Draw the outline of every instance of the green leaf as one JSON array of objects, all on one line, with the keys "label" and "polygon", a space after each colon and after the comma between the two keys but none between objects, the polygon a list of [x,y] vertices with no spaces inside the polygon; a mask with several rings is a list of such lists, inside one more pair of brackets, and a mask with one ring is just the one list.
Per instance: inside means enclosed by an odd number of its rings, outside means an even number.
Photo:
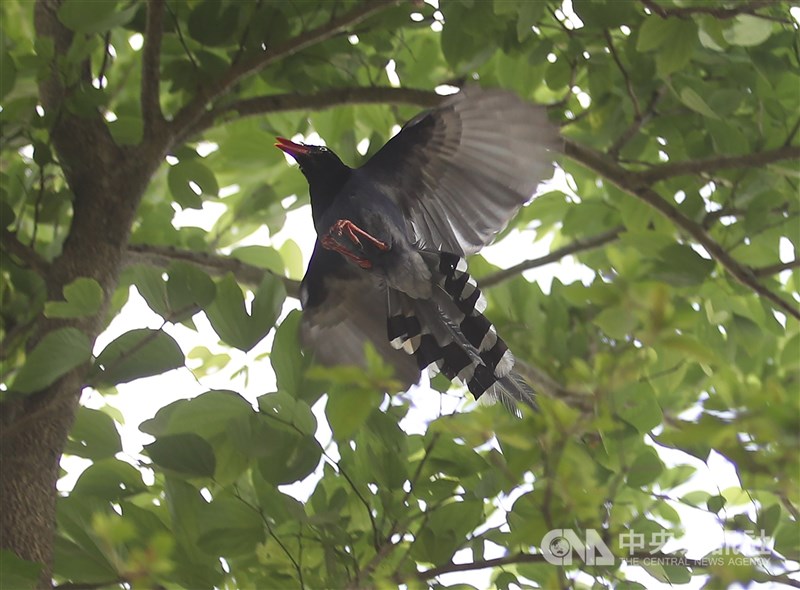
[{"label": "green leaf", "polygon": [[137,265],[132,268],[131,272],[133,283],[136,287],[138,292],[145,300],[150,308],[156,313],[165,318],[169,318],[171,312],[167,297],[166,286],[163,276],[163,271],[154,267],[142,265]]},{"label": "green leaf", "polygon": [[212,326],[223,341],[244,351],[248,351],[264,338],[274,325],[285,297],[285,291],[279,278],[272,275],[266,275],[256,294],[252,307],[252,315],[247,314],[241,289],[231,274],[227,274],[217,285],[217,292],[213,303],[206,308],[206,313]]},{"label": "green leaf", "polygon": [[300,311],[292,311],[283,321],[277,329],[270,358],[271,363],[275,372],[279,389],[286,391],[296,397],[300,397],[301,389],[305,367],[305,362],[301,351],[298,337],[301,315]]},{"label": "green leaf", "polygon": [[226,432],[229,422],[242,418],[246,418],[254,414],[251,404],[236,392],[225,390],[211,390],[188,400],[179,400],[160,409],[154,418],[143,422],[140,427],[142,431],[157,437],[168,434],[187,433],[195,433],[207,439]]},{"label": "green leaf", "polygon": [[711,512],[718,513],[724,508],[727,503],[725,499],[722,495],[716,495],[707,499],[706,504],[707,507]]},{"label": "green leaf", "polygon": [[301,278],[304,272],[303,255],[301,250],[297,243],[293,240],[289,239],[280,247],[279,251],[287,271],[288,276]]},{"label": "green leaf", "polygon": [[2,572],[2,580],[4,588],[23,590],[33,590],[37,585],[38,578],[43,566],[39,563],[24,560],[18,557],[12,552],[4,549],[0,549],[0,572]]},{"label": "green leaf", "polygon": [[114,421],[109,415],[99,410],[92,409],[81,406],[78,410],[64,452],[70,454],[94,460],[112,457],[122,450],[121,440]]},{"label": "green leaf", "polygon": [[[67,579],[79,579],[88,584],[102,584],[117,577],[118,573],[96,544],[90,541],[83,546],[60,535],[55,538],[54,547],[54,573]],[[88,518],[82,523],[84,529],[90,530],[91,522]]]},{"label": "green leaf", "polygon": [[176,202],[184,208],[202,208],[202,202],[201,195],[216,197],[219,191],[219,187],[214,173],[198,159],[182,160],[175,165],[169,168],[167,178],[170,191]]},{"label": "green leaf", "polygon": [[190,477],[213,477],[216,466],[216,461],[213,449],[209,443],[198,435],[190,433],[160,436],[156,441],[144,447],[145,451],[155,464],[162,468]]},{"label": "green leaf", "polygon": [[673,244],[662,249],[659,253],[659,263],[651,274],[652,277],[673,285],[690,286],[702,283],[711,273],[715,266],[714,261],[703,257],[687,245]]},{"label": "green leaf", "polygon": [[90,496],[104,500],[117,502],[126,497],[143,492],[147,489],[142,479],[142,475],[137,468],[123,461],[112,458],[106,458],[95,462],[86,469],[79,477],[73,489],[73,493],[80,497]]},{"label": "green leaf", "polygon": [[143,137],[144,128],[142,118],[138,116],[122,116],[109,123],[109,130],[116,144],[123,146],[126,145],[136,145],[140,143]]},{"label": "green leaf", "polygon": [[41,390],[52,384],[60,377],[91,359],[91,349],[89,341],[85,334],[73,327],[65,327],[47,333],[27,357],[26,361],[17,375],[10,390],[25,393],[30,393]]},{"label": "green leaf", "polygon": [[170,321],[178,322],[193,315],[197,311],[206,307],[213,301],[216,293],[216,286],[212,279],[204,272],[195,266],[179,262],[171,264],[168,270],[169,277],[166,287],[166,291],[171,311]]},{"label": "green leaf", "polygon": [[671,32],[668,43],[662,45],[656,55],[656,68],[659,75],[665,77],[684,68],[690,61],[698,42],[697,27],[692,19],[668,19],[677,21],[671,28]]},{"label": "green leaf", "polygon": [[252,556],[258,545],[265,541],[264,528],[258,511],[237,499],[225,497],[220,499],[216,499],[203,509],[203,517],[200,523],[200,534],[197,540],[198,546],[208,554],[223,556],[227,558],[242,556]]},{"label": "green leaf", "polygon": [[7,50],[0,52],[0,101],[13,90],[16,81],[17,73],[16,65]]},{"label": "green leaf", "polygon": [[734,18],[730,27],[723,29],[722,34],[725,40],[731,44],[746,47],[751,47],[759,45],[768,39],[772,33],[777,28],[773,22],[767,19],[745,14],[741,14]]},{"label": "green leaf", "polygon": [[90,379],[92,383],[98,386],[114,385],[145,377],[156,375],[184,366],[185,359],[181,349],[171,336],[160,330],[142,329],[134,329],[113,340],[98,356]]},{"label": "green leaf", "polygon": [[673,37],[674,33],[680,26],[680,19],[674,18],[664,19],[658,16],[653,15],[646,17],[638,32],[636,50],[640,52],[644,52],[651,51],[660,47]]},{"label": "green leaf", "polygon": [[271,247],[263,246],[245,246],[231,251],[231,257],[253,266],[271,271],[279,275],[284,275],[285,263],[280,252]]},{"label": "green leaf", "polygon": [[275,485],[289,484],[303,479],[314,471],[319,463],[322,453],[319,443],[311,436],[302,436],[299,432],[286,430],[281,428],[274,417],[262,418],[258,424],[258,431],[259,437],[267,447],[265,451],[266,455],[258,460],[258,469],[261,476],[267,481]]},{"label": "green leaf", "polygon": [[96,280],[90,278],[82,277],[65,286],[63,290],[65,301],[53,301],[45,303],[45,316],[52,318],[75,318],[91,316],[97,313],[102,306],[104,294],[102,288]]},{"label": "green leaf", "polygon": [[239,12],[234,5],[225,7],[215,0],[205,0],[194,8],[188,18],[188,29],[190,36],[205,45],[213,46],[224,45],[228,42],[233,40],[237,27],[237,20]]},{"label": "green leaf", "polygon": [[791,369],[795,370],[800,369],[800,334],[796,334],[785,342],[781,355],[781,364]]},{"label": "green leaf", "polygon": [[613,306],[602,310],[594,319],[594,323],[612,338],[620,339],[624,339],[631,334],[639,323],[632,309],[628,306]]},{"label": "green leaf", "polygon": [[286,291],[282,280],[274,275],[267,273],[255,293],[255,298],[252,305],[252,320],[255,325],[259,327],[260,331],[265,334],[274,326],[279,316],[286,298]]},{"label": "green leaf", "polygon": [[59,6],[57,14],[60,21],[66,26],[74,31],[84,33],[100,33],[128,23],[134,16],[140,5],[135,4],[123,10],[118,10],[116,0],[106,0],[99,2],[92,0],[66,0]]},{"label": "green leaf", "polygon": [[646,433],[661,424],[663,416],[651,386],[645,383],[635,383],[616,390],[612,395],[613,408],[618,416],[635,427],[639,432]]},{"label": "green leaf", "polygon": [[680,98],[683,103],[691,109],[707,117],[718,119],[718,115],[714,112],[698,93],[689,87],[685,87],[680,92]]},{"label": "green leaf", "polygon": [[627,484],[632,487],[639,487],[644,486],[654,481],[660,475],[664,468],[664,466],[655,449],[651,447],[645,447],[641,453],[639,453],[627,472]]},{"label": "green leaf", "polygon": [[384,396],[374,391],[367,391],[354,388],[336,387],[329,395],[325,411],[336,441],[346,441],[362,428],[372,411],[380,405]]},{"label": "green leaf", "polygon": [[675,334],[664,336],[660,341],[661,345],[667,348],[680,352],[687,358],[703,363],[711,365],[717,363],[718,360],[714,350],[702,343],[693,336],[684,334]]}]

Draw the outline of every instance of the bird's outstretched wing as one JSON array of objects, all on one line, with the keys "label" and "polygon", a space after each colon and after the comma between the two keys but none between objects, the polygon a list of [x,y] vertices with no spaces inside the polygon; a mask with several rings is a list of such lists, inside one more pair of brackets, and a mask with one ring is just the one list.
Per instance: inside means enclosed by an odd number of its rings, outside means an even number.
[{"label": "bird's outstretched wing", "polygon": [[415,117],[359,170],[381,184],[385,193],[397,202],[409,220],[413,234],[422,248],[465,254],[475,253],[488,243],[507,224],[518,208],[530,199],[539,183],[551,175],[554,152],[561,151],[562,142],[556,126],[549,121],[544,108],[525,102],[508,91],[467,87],[459,93],[445,99],[439,107]]},{"label": "bird's outstretched wing", "polygon": [[324,365],[350,365],[365,366],[365,343],[370,342],[383,359],[394,367],[396,377],[406,389],[420,380],[420,370],[414,358],[392,348],[387,337],[387,295],[384,288],[375,283],[371,278],[348,264],[340,254],[323,248],[317,241],[301,289],[301,299],[304,309],[300,332],[301,341],[304,347],[314,351],[317,360]]}]

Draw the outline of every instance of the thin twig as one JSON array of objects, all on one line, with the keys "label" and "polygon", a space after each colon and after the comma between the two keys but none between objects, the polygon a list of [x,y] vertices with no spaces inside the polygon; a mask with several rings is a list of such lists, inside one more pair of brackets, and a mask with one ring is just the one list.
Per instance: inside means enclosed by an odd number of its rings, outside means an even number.
[{"label": "thin twig", "polygon": [[738,281],[794,318],[800,319],[800,312],[795,304],[787,301],[759,283],[751,269],[735,260],[723,247],[709,236],[701,225],[688,218],[650,187],[651,182],[677,175],[707,172],[732,167],[754,166],[791,157],[795,152],[800,153],[800,148],[786,148],[753,154],[747,157],[725,157],[663,165],[650,170],[636,173],[625,169],[607,156],[588,147],[568,140],[565,145],[566,155],[606,178],[623,191],[647,203],[706,249],[709,254]]},{"label": "thin twig", "polygon": [[666,93],[668,87],[664,84],[654,91],[644,112],[632,122],[630,126],[621,134],[608,150],[609,155],[616,158],[619,153],[622,149],[640,130],[654,115],[656,106]]},{"label": "thin twig", "polygon": [[33,227],[31,236],[30,247],[31,249],[35,249],[35,244],[37,236],[39,224],[40,208],[45,192],[45,164],[39,165],[39,189],[36,200],[34,204]]},{"label": "thin twig", "polygon": [[101,89],[104,87],[103,82],[109,62],[110,54],[110,41],[111,33],[109,30],[104,37],[104,52],[103,57],[97,79]]},{"label": "thin twig", "polygon": [[585,414],[590,414],[594,408],[594,402],[591,394],[584,394],[568,389],[556,381],[541,369],[529,363],[523,361],[517,357],[514,367],[517,372],[528,381],[537,394],[542,394],[554,399],[559,399],[571,407],[578,409]]},{"label": "thin twig", "polygon": [[194,135],[217,124],[246,117],[278,112],[300,110],[304,111],[315,110],[322,110],[342,105],[361,104],[408,104],[431,107],[436,105],[444,98],[432,91],[409,88],[397,88],[381,86],[373,87],[349,87],[329,89],[315,94],[301,94],[293,93],[266,95],[238,100],[207,111],[201,115],[193,125],[187,129],[182,137]]},{"label": "thin twig", "polygon": [[128,245],[125,265],[143,264],[160,268],[166,268],[176,261],[185,262],[194,265],[213,276],[221,276],[227,273],[232,273],[238,282],[253,287],[260,285],[266,275],[271,274],[280,279],[283,283],[289,297],[298,298],[300,282],[259,267],[245,263],[237,259],[227,256],[204,252],[197,252],[170,247],[136,244]]},{"label": "thin twig", "polygon": [[295,37],[272,49],[231,66],[225,74],[210,84],[199,89],[194,98],[177,113],[172,123],[174,135],[182,138],[188,129],[192,127],[206,109],[207,105],[224,94],[240,80],[258,72],[269,65],[331,38],[341,32],[399,3],[401,0],[380,0],[366,2],[357,6],[340,17],[334,18],[325,24]]},{"label": "thin twig", "polygon": [[642,114],[639,102],[633,87],[633,85],[629,75],[620,58],[614,46],[613,40],[610,33],[607,29],[603,31],[611,55],[622,75],[625,83],[627,92],[630,98],[634,108],[635,120],[641,119]]},{"label": "thin twig", "polygon": [[373,531],[373,544],[376,551],[379,551],[379,542],[378,538],[379,534],[378,527],[373,514],[372,513],[372,507],[360,491],[341,465],[335,461],[323,450],[323,456],[329,463],[333,467],[342,475],[364,507],[370,520]]},{"label": "thin twig", "polygon": [[556,262],[569,255],[598,248],[617,239],[620,233],[624,231],[624,227],[618,226],[612,229],[590,237],[577,239],[569,244],[555,250],[544,256],[522,262],[514,266],[496,272],[480,279],[479,286],[483,288],[494,286],[528,270]]},{"label": "thin twig", "polygon": [[273,531],[270,523],[263,511],[262,507],[254,505],[241,496],[237,486],[234,486],[232,491],[234,496],[247,507],[257,514],[258,514],[262,522],[269,533],[292,563],[298,575],[298,580],[301,589],[305,588],[301,566],[277,535]]},{"label": "thin twig", "polygon": [[0,231],[0,246],[9,254],[14,256],[38,274],[42,275],[46,274],[49,268],[49,263],[34,250],[20,242],[15,232],[3,227]]},{"label": "thin twig", "polygon": [[[359,574],[355,582],[355,588],[361,588],[361,582],[365,577],[370,575],[383,559],[389,555],[396,545],[392,541],[392,537],[399,532],[399,519],[394,521],[390,530],[381,546],[373,557]],[[433,433],[430,441],[424,450],[424,454],[417,467],[414,474],[409,482],[409,488],[405,493],[400,505],[405,505],[408,501],[425,464],[433,448],[438,440],[440,433]]]},{"label": "thin twig", "polygon": [[753,274],[757,277],[765,277],[774,275],[784,271],[793,269],[794,268],[800,268],[800,260],[795,259],[791,261],[752,269]]},{"label": "thin twig", "polygon": [[[529,563],[548,563],[544,554],[515,553],[498,558],[488,559],[456,564],[452,563],[416,573],[416,578],[425,581],[449,573],[460,572],[499,567],[516,564]],[[678,561],[687,567],[693,568],[704,569],[712,567],[708,560],[689,558],[679,554],[652,553],[645,551],[619,556],[618,559],[628,562],[642,561],[647,560],[656,564],[660,559],[670,564]],[[768,578],[784,581],[786,577],[782,575],[775,576],[767,574]],[[795,581],[794,587],[800,587],[800,582]]]},{"label": "thin twig", "polygon": [[147,7],[147,20],[142,58],[141,107],[144,125],[144,134],[146,138],[152,136],[159,125],[163,125],[164,119],[160,104],[160,59],[161,43],[163,35],[163,23],[165,0],[149,0]]},{"label": "thin twig", "polygon": [[659,181],[678,176],[696,174],[710,174],[719,170],[744,168],[749,167],[754,168],[780,161],[800,158],[800,146],[787,145],[776,149],[736,156],[726,156],[666,163],[657,165],[645,171],[639,173],[639,181],[646,184],[652,184]]},{"label": "thin twig", "polygon": [[165,4],[165,8],[172,18],[179,41],[185,52],[188,58],[195,70],[199,70],[199,66],[187,44],[184,37],[177,17],[168,4]]},{"label": "thin twig", "polygon": [[719,19],[731,19],[742,14],[749,14],[755,16],[763,16],[753,12],[759,8],[773,6],[776,4],[774,0],[751,0],[748,2],[743,2],[731,8],[711,5],[707,6],[694,6],[665,8],[653,0],[640,0],[642,4],[654,14],[664,18],[676,17],[679,18],[688,18],[696,14],[707,14],[715,17]]},{"label": "thin twig", "polygon": [[797,133],[800,128],[800,116],[798,119],[790,130],[785,141],[784,142],[783,146],[789,146],[794,139]]}]

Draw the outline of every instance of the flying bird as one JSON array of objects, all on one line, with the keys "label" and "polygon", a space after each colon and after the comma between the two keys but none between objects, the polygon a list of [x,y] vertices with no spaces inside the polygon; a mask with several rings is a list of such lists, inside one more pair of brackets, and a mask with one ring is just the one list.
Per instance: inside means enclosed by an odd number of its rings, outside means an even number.
[{"label": "flying bird", "polygon": [[517,402],[536,408],[533,391],[514,370],[514,356],[483,313],[486,304],[474,280],[468,275],[465,257],[487,245],[552,172],[553,154],[561,149],[562,140],[543,107],[527,103],[508,91],[472,86],[444,99],[439,106],[414,117],[363,166],[351,169],[328,147],[301,144],[279,137],[275,146],[294,158],[308,181],[317,240],[300,291],[302,307],[301,340],[323,365],[365,364],[365,342],[369,342],[395,369],[395,375],[407,386],[419,380],[421,370],[428,369],[464,383],[477,400],[484,394],[518,413]]}]

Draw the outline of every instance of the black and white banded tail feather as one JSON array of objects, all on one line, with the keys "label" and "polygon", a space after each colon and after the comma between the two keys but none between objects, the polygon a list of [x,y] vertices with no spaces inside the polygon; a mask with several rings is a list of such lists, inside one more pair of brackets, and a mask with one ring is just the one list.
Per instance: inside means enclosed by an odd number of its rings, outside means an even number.
[{"label": "black and white banded tail feather", "polygon": [[498,401],[515,414],[519,414],[518,402],[535,409],[534,392],[514,370],[514,357],[491,323],[483,314],[486,303],[475,281],[468,274],[466,261],[459,255],[446,252],[421,251],[420,254],[431,272],[434,283],[433,293],[431,299],[414,299],[399,291],[388,289],[387,334],[392,346],[414,356],[421,371],[427,368],[431,375],[440,372],[449,379],[464,383],[477,400],[485,394],[491,401]]}]

